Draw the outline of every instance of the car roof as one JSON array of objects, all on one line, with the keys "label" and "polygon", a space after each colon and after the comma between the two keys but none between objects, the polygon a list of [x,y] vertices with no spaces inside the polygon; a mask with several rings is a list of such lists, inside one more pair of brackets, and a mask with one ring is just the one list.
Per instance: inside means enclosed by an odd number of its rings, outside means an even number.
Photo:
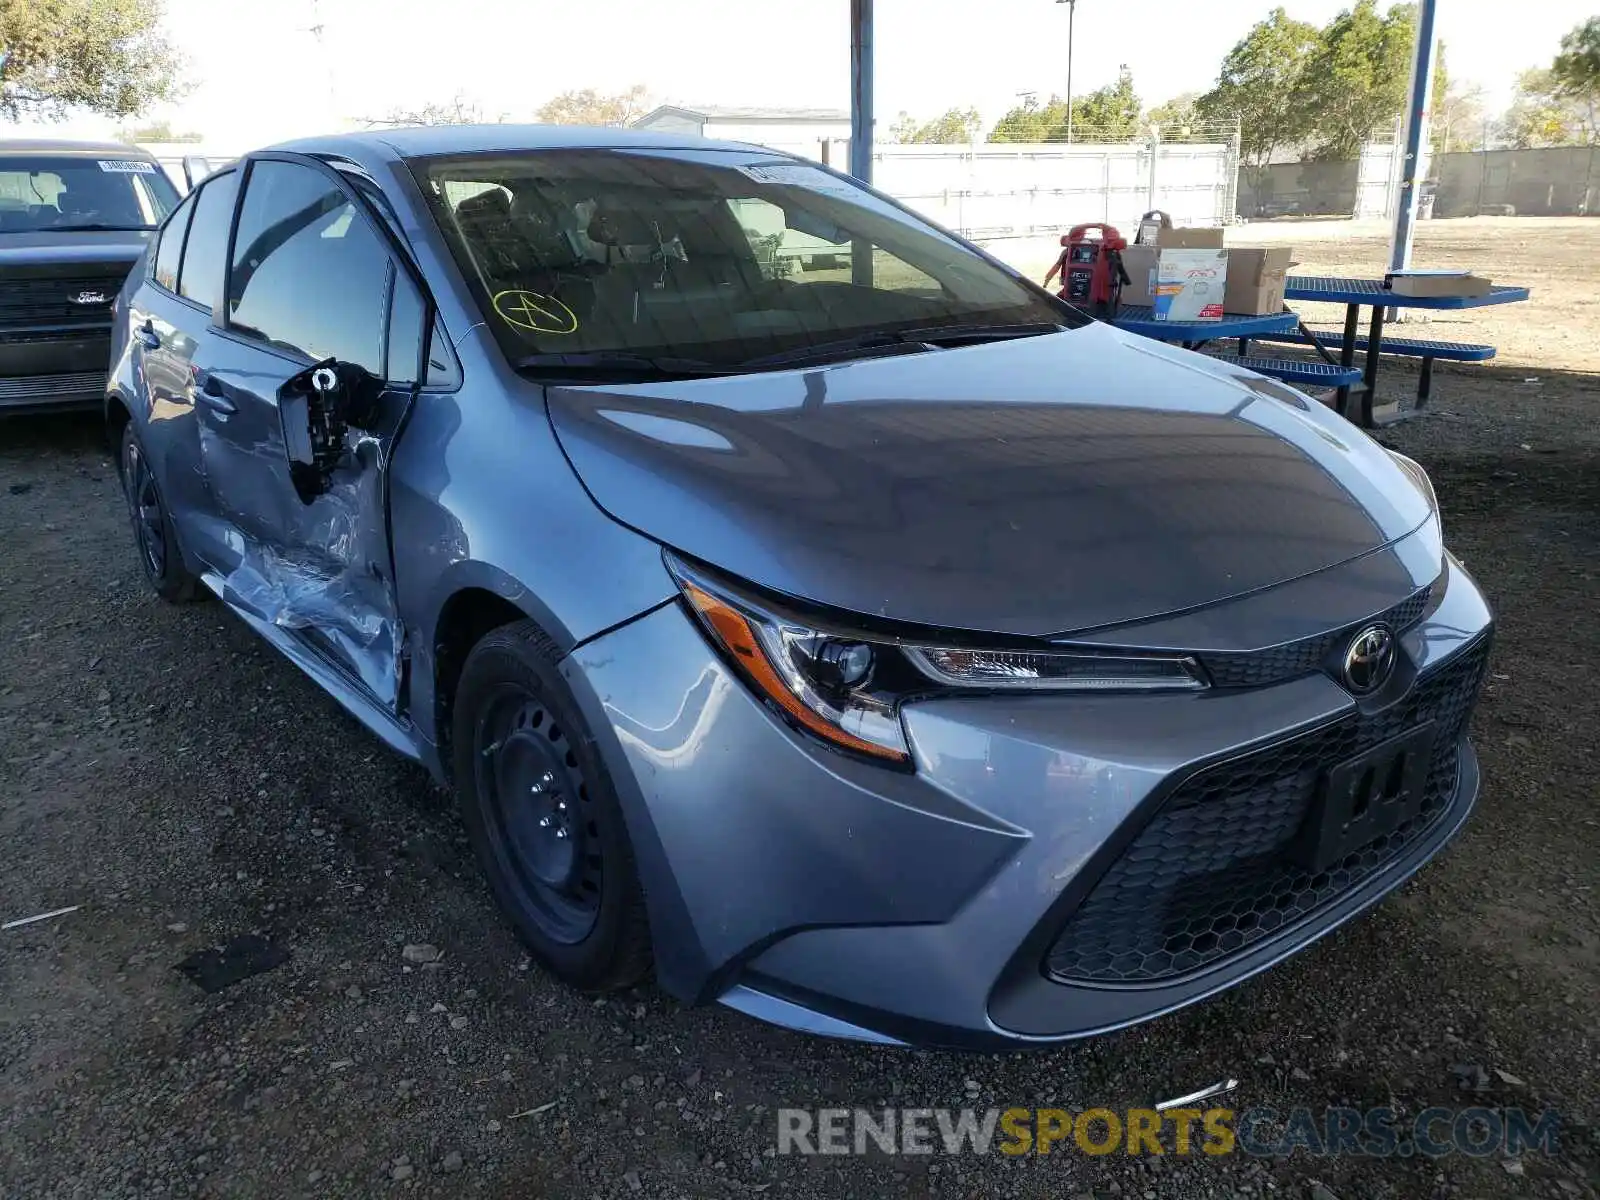
[{"label": "car roof", "polygon": [[123,159],[131,158],[154,162],[153,156],[143,149],[123,143],[111,141],[87,141],[81,140],[8,138],[0,140],[0,154],[18,154],[103,155],[112,151]]},{"label": "car roof", "polygon": [[485,124],[390,128],[302,139],[278,144],[265,149],[342,157],[361,162],[471,153],[568,148],[630,149],[736,150],[782,156],[780,152],[749,144],[702,138],[692,134],[668,133],[616,127],[522,124]]}]

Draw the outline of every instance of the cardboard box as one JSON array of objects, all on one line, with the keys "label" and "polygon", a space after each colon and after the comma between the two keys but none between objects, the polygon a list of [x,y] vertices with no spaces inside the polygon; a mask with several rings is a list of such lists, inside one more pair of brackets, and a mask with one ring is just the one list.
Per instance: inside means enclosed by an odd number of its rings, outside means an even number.
[{"label": "cardboard box", "polygon": [[1212,250],[1224,248],[1224,230],[1219,227],[1200,227],[1174,228],[1169,226],[1153,230],[1155,236],[1151,242],[1131,244],[1123,252],[1123,262],[1132,282],[1123,288],[1122,303],[1135,306],[1154,306],[1158,264],[1162,251],[1203,249]]},{"label": "cardboard box", "polygon": [[1287,274],[1291,264],[1292,250],[1286,247],[1266,248],[1229,248],[1224,302],[1224,311],[1231,314],[1262,315],[1278,313],[1283,310]]},{"label": "cardboard box", "polygon": [[[1131,281],[1122,289],[1122,304],[1152,307],[1156,320],[1217,320],[1225,309],[1229,252],[1220,248],[1179,248],[1146,245],[1131,245],[1122,252],[1123,263]],[[1194,286],[1182,286],[1192,279]],[[1163,235],[1178,231],[1163,230]]]},{"label": "cardboard box", "polygon": [[1488,294],[1492,286],[1492,280],[1463,271],[1439,270],[1414,270],[1402,272],[1389,272],[1384,278],[1388,289],[1398,295],[1422,298],[1449,297],[1479,297]]},{"label": "cardboard box", "polygon": [[1188,227],[1184,228],[1165,228],[1158,231],[1155,243],[1159,248],[1184,249],[1221,249],[1224,245],[1224,230],[1220,227]]},{"label": "cardboard box", "polygon": [[1153,318],[1158,321],[1213,321],[1222,319],[1228,266],[1228,252],[1224,249],[1177,249],[1158,247],[1153,304]]},{"label": "cardboard box", "polygon": [[1121,253],[1123,264],[1130,280],[1122,289],[1121,300],[1123,304],[1133,306],[1152,306],[1158,250],[1155,246],[1147,244],[1128,245]]}]

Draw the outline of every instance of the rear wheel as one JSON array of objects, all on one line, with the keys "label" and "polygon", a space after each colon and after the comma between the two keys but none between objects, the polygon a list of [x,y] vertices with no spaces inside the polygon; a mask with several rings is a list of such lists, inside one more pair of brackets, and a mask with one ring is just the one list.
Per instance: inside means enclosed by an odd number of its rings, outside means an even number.
[{"label": "rear wheel", "polygon": [[490,632],[469,653],[455,699],[453,724],[454,778],[469,836],[499,903],[534,953],[564,981],[587,990],[605,990],[633,984],[645,974],[652,960],[643,897],[619,803],[593,743],[558,670],[555,646],[532,622],[522,621]]},{"label": "rear wheel", "polygon": [[151,466],[131,422],[123,428],[120,451],[121,475],[133,534],[141,566],[149,583],[163,599],[175,603],[194,601],[202,595],[200,581],[186,569]]}]

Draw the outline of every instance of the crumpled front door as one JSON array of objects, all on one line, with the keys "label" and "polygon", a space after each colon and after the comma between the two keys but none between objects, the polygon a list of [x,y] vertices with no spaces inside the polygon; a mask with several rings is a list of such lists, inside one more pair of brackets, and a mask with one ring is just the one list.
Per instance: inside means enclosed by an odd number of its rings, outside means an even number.
[{"label": "crumpled front door", "polygon": [[387,531],[384,476],[395,431],[409,394],[386,392],[379,401],[374,430],[346,430],[343,451],[322,492],[306,499],[293,481],[278,392],[304,365],[236,339],[212,337],[196,377],[202,471],[217,514],[229,525],[228,547],[235,559],[223,573],[226,601],[311,643],[361,682],[389,712],[397,707],[401,644]]}]

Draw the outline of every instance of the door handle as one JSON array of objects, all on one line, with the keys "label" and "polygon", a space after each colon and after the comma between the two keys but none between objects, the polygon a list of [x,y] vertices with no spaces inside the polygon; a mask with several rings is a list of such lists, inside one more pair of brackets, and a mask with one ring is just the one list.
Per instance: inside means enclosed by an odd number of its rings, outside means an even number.
[{"label": "door handle", "polygon": [[199,393],[200,400],[210,408],[223,415],[234,415],[237,411],[237,406],[226,395],[222,385],[213,375],[207,375],[201,385]]},{"label": "door handle", "polygon": [[135,329],[134,336],[146,349],[154,350],[159,348],[161,344],[160,338],[154,329],[151,321],[147,320],[144,324]]}]

